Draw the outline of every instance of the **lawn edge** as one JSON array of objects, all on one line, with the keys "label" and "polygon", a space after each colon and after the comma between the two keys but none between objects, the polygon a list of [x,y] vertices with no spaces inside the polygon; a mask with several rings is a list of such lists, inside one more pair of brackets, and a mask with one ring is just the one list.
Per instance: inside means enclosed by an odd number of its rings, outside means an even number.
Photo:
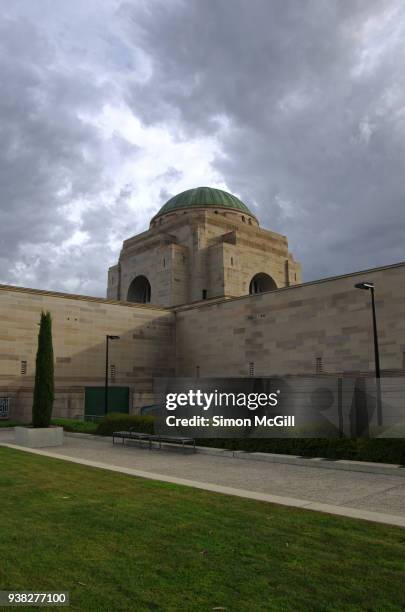
[{"label": "lawn edge", "polygon": [[2,443],[3,447],[60,460],[128,475],[197,489],[258,501],[329,514],[343,517],[368,521],[398,527],[405,528],[405,517],[358,509],[349,507],[323,503],[251,491],[185,479],[113,465],[85,459],[80,459],[48,451],[23,447],[9,443]]}]

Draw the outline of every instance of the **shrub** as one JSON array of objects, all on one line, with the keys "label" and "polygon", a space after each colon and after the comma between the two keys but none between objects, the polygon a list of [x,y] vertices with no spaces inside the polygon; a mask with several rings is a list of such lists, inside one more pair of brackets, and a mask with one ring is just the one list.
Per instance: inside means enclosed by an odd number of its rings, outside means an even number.
[{"label": "shrub", "polygon": [[20,421],[6,420],[0,420],[0,428],[7,428],[7,427],[11,428],[17,426],[25,426],[29,424],[21,422]]},{"label": "shrub", "polygon": [[77,419],[61,418],[57,418],[52,420],[52,425],[62,426],[65,431],[82,433],[95,434],[97,429],[97,424],[92,422]]},{"label": "shrub", "polygon": [[52,339],[52,321],[50,312],[45,313],[41,312],[40,327],[38,337],[38,346],[36,360],[35,382],[34,389],[32,413],[32,423],[33,427],[50,427],[54,398],[54,363]]},{"label": "shrub", "polygon": [[296,455],[306,457],[320,457],[328,459],[344,459],[360,461],[391,463],[405,465],[405,439],[373,438],[368,439],[362,438],[338,438],[334,439],[314,438],[297,438],[283,439],[271,438],[251,439],[201,439],[197,441],[197,445],[238,450],[244,450],[248,452],[263,452]]},{"label": "shrub", "polygon": [[131,427],[133,427],[139,432],[153,434],[154,432],[154,418],[151,416],[131,415],[123,413],[108,413],[98,425],[96,433],[99,435],[112,435],[113,432],[121,430],[127,430]]}]

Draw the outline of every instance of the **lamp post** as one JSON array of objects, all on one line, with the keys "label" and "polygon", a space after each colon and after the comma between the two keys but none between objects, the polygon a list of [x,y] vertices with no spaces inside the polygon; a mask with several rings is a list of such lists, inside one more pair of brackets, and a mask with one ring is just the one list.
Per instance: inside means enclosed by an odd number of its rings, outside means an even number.
[{"label": "lamp post", "polygon": [[119,340],[120,338],[119,336],[115,335],[106,335],[106,354],[105,377],[105,414],[109,413],[108,412],[108,378],[109,358],[109,340]]},{"label": "lamp post", "polygon": [[377,417],[378,425],[382,426],[382,400],[381,396],[380,373],[380,368],[379,349],[375,305],[374,284],[370,282],[355,283],[355,288],[371,291],[371,300],[372,310],[373,328],[374,346],[375,366],[376,388]]}]

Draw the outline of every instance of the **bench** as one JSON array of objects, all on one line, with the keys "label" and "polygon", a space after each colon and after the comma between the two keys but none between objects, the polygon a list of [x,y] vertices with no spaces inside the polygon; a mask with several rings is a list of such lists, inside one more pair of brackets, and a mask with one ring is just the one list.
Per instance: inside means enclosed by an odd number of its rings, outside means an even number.
[{"label": "bench", "polygon": [[125,440],[131,440],[148,441],[150,451],[152,448],[152,443],[155,442],[159,443],[159,450],[162,446],[162,443],[169,444],[181,444],[183,451],[186,445],[192,445],[195,453],[195,439],[189,437],[179,436],[159,435],[137,432],[132,428],[126,431],[117,431],[112,433],[113,443],[115,445],[115,438],[122,439],[122,444],[125,445]]},{"label": "bench", "polygon": [[183,449],[185,448],[185,445],[189,444],[193,446],[194,453],[195,451],[195,439],[193,438],[180,436],[158,435],[150,435],[149,440],[150,438],[150,448],[153,441],[158,442],[161,449],[162,442],[168,444],[181,444]]},{"label": "bench", "polygon": [[122,444],[125,444],[126,439],[138,440],[142,440],[149,441],[150,434],[143,433],[134,431],[132,427],[127,431],[119,431],[113,432],[112,436],[113,440],[113,444],[115,444],[115,438],[122,439]]}]

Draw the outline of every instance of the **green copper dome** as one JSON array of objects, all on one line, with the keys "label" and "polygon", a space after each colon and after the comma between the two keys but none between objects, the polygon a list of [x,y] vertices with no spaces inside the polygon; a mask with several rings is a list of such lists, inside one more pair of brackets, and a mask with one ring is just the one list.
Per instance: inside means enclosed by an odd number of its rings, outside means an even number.
[{"label": "green copper dome", "polygon": [[226,208],[243,212],[248,215],[254,216],[245,204],[235,196],[225,191],[208,187],[200,187],[188,190],[174,196],[164,204],[155,217],[158,217],[179,209],[198,208]]}]

